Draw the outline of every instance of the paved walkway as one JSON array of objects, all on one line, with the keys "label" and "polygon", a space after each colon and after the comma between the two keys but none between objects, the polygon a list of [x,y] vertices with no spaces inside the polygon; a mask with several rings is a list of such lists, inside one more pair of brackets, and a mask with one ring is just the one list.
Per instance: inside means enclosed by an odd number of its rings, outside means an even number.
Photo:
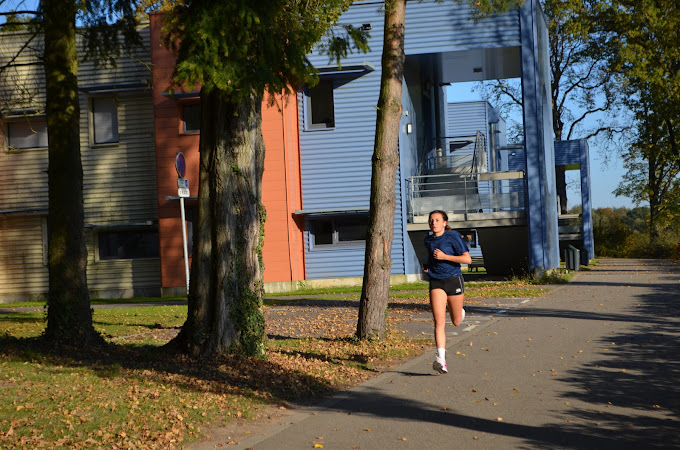
[{"label": "paved walkway", "polygon": [[[515,448],[680,448],[680,398],[678,384],[680,377],[680,267],[669,262],[645,260],[601,260],[601,264],[578,274],[569,285],[560,286],[541,298],[498,302],[488,306],[469,306],[464,329],[450,334],[447,342],[449,375],[437,375],[431,370],[432,354],[423,356],[313,407],[301,408],[267,424],[233,446],[229,437],[214,429],[212,439],[196,444],[191,448],[303,449],[308,448],[344,449],[425,448],[488,449]],[[425,312],[422,321],[409,321],[412,333],[431,332],[431,321]]]}]

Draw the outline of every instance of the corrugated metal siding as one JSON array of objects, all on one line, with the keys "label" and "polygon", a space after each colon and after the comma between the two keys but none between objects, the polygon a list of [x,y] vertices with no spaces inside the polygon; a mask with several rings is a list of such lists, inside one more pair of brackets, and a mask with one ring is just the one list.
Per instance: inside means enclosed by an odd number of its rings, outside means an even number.
[{"label": "corrugated metal siding", "polygon": [[[43,51],[43,44],[41,36],[30,40],[31,35],[23,32],[1,33],[0,58],[0,67],[4,67],[14,59],[13,65],[0,72],[0,110],[5,111],[12,111],[44,108],[45,100],[44,71],[42,65],[35,64],[39,56]],[[17,51],[28,42],[28,46],[17,56]]]},{"label": "corrugated metal siding", "polygon": [[0,268],[0,297],[9,300],[15,299],[19,300],[27,298],[43,298],[48,289],[48,274],[45,262],[45,250],[43,244],[43,218],[39,216],[26,216],[22,217],[0,217]]},{"label": "corrugated metal siding", "polygon": [[484,143],[488,152],[488,124],[489,118],[487,113],[489,105],[484,101],[478,101],[476,102],[467,102],[449,103],[446,112],[446,128],[447,132],[446,147],[443,154],[447,155],[451,154],[449,144],[454,141],[459,140],[454,138],[464,138],[473,142],[457,150],[453,154],[459,157],[469,156],[472,157],[475,147],[475,136],[478,131],[484,135]]},{"label": "corrugated metal siding", "polygon": [[3,180],[0,184],[0,210],[7,210],[48,208],[47,173],[48,161],[46,149],[31,150],[0,151],[0,164],[3,168]]},{"label": "corrugated metal siding", "polygon": [[407,2],[406,17],[406,34],[405,51],[407,55],[457,51],[471,49],[488,48],[508,46],[518,46],[520,42],[519,25],[519,15],[517,10],[499,15],[494,15],[480,20],[476,22],[472,20],[472,10],[463,2],[445,2],[437,3],[432,0],[418,2]]},{"label": "corrugated metal siding", "polygon": [[[418,148],[417,127],[418,115],[414,105],[406,82],[404,82],[402,93],[402,105],[403,109],[400,133],[400,163],[402,176],[399,179],[403,200],[397,214],[401,213],[404,260],[404,274],[421,273],[420,265],[414,248],[414,244],[411,240],[406,228],[409,201],[406,183],[407,178],[418,174]],[[412,124],[412,133],[408,135],[407,130],[407,124]],[[410,80],[412,83],[420,83],[420,78]],[[422,243],[415,243],[416,246]],[[418,88],[414,90],[418,93]]]},{"label": "corrugated metal siding", "polygon": [[[115,144],[92,146],[90,136],[90,96],[80,92],[81,121],[80,126],[84,196],[85,224],[101,226],[157,221],[155,157],[151,92],[141,89],[104,94],[115,98],[118,106],[118,120],[119,142]],[[0,184],[0,210],[46,209],[48,204],[47,171],[48,158],[46,150],[0,151],[0,161],[5,163],[7,182]],[[124,295],[160,291],[160,265],[158,257],[145,260],[121,260],[96,262],[95,232],[91,229],[85,234],[88,254],[88,283],[90,290],[102,296],[119,294]],[[79,67],[79,88],[95,88],[99,86],[150,80],[149,29],[146,25],[140,31],[145,44],[144,48],[131,51],[117,60],[117,67],[96,67],[92,62],[82,61]],[[11,262],[5,262],[5,256],[13,253],[3,250],[3,265],[16,281],[11,285],[2,282],[0,296],[6,297],[20,293],[31,296],[48,291],[47,267],[29,268],[20,257],[11,257]],[[3,80],[0,99],[15,102],[0,104],[2,110],[41,109],[45,102],[43,70],[37,65],[25,69],[18,69],[14,76],[23,76],[27,89],[33,89],[36,94],[31,102],[21,101],[16,85]],[[43,234],[36,231],[36,217],[18,217],[9,221],[2,219],[3,236],[18,236],[19,240],[5,243],[8,249],[15,245],[24,245],[30,234],[31,243],[39,247],[42,256]],[[14,33],[2,36],[3,46],[0,58],[5,58],[23,42],[25,35]],[[20,62],[30,62],[31,58],[27,55]],[[38,40],[34,43],[39,48],[43,45]]]},{"label": "corrugated metal siding", "polygon": [[[122,223],[143,222],[157,219],[155,156],[153,136],[153,114],[150,93],[136,97],[118,96],[119,133],[120,141],[117,145],[88,146],[88,116],[81,117],[82,155],[84,179],[84,192],[85,220],[87,224],[102,225],[110,223]],[[81,102],[81,107],[88,105],[87,98]]]},{"label": "corrugated metal siding", "polygon": [[488,103],[484,101],[477,101],[473,102],[457,102],[448,104],[447,113],[447,136],[474,136],[477,131],[481,131],[487,135],[488,122],[487,111]]},{"label": "corrugated metal siding", "polygon": [[[349,80],[343,79],[336,83],[334,91],[335,129],[318,131],[304,131],[304,98],[299,100],[301,162],[303,209],[334,210],[368,210],[370,198],[371,164],[375,134],[376,108],[380,83],[380,67],[383,17],[379,10],[380,4],[356,4],[341,18],[340,23],[350,23],[358,26],[365,23],[371,23],[371,51],[367,54],[353,54],[341,63],[347,65],[370,62],[377,70]],[[305,232],[305,251],[306,275],[308,279],[354,277],[363,275],[365,246],[312,249],[308,228]],[[404,274],[403,226],[401,212],[402,193],[400,183],[395,188],[397,200],[392,251],[392,274]],[[328,56],[310,55],[310,60],[317,66],[329,65]],[[402,179],[399,172],[397,179]]]},{"label": "corrugated metal siding", "polygon": [[580,140],[567,140],[563,141],[554,141],[555,155],[555,165],[579,165],[581,162],[581,144]]}]

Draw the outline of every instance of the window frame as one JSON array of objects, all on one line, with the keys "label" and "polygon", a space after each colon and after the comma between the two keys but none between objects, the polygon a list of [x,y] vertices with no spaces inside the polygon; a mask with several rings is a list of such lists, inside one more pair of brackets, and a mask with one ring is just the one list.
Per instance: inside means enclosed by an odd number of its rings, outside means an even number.
[{"label": "window frame", "polygon": [[[304,116],[305,131],[316,131],[333,130],[336,126],[335,103],[335,90],[336,86],[333,77],[320,77],[317,85],[313,87],[306,86],[303,90],[303,95],[304,99],[303,104],[304,108],[303,112]],[[324,99],[330,102],[331,123],[327,122],[313,122],[314,113],[313,102],[313,97],[314,91],[322,93],[318,90],[325,86],[328,86],[329,91],[324,93],[330,94],[329,98]]]},{"label": "window frame", "polygon": [[[193,135],[200,134],[200,115],[201,117],[200,101],[192,101],[188,102],[180,102],[179,107],[180,133],[182,135]],[[198,110],[198,129],[187,129],[186,122],[184,114],[185,108],[192,108],[197,106]]]},{"label": "window frame", "polygon": [[[120,144],[120,133],[119,106],[118,101],[116,96],[104,95],[91,96],[89,100],[90,137],[91,145],[94,146],[108,146]],[[109,140],[98,142],[97,133],[97,111],[94,103],[110,99],[114,110],[112,115],[113,122],[111,125],[111,137]]]},{"label": "window frame", "polygon": [[[103,227],[96,229],[94,233],[95,257],[95,262],[126,261],[143,260],[156,259],[160,258],[160,240],[158,228],[127,226],[125,227]],[[102,258],[102,253],[103,248],[101,240],[103,235],[117,233],[142,233],[155,234],[155,242],[157,253],[156,255],[146,256],[132,256],[128,257],[122,256],[111,256]]]},{"label": "window frame", "polygon": [[[364,227],[366,234],[368,231],[368,214],[344,214],[340,215],[317,216],[308,218],[308,229],[310,237],[310,247],[312,250],[317,249],[326,249],[353,248],[365,246],[366,238],[365,233],[363,239],[349,239],[345,240],[341,235],[348,232],[351,237],[352,235],[350,227]],[[317,243],[318,231],[317,227],[322,224],[330,225],[330,243]]]},{"label": "window frame", "polygon": [[[49,142],[49,136],[46,117],[45,115],[34,115],[36,116],[24,117],[10,117],[3,119],[2,128],[4,136],[4,148],[8,151],[44,150],[48,148]],[[11,131],[12,125],[22,124],[25,125],[34,131],[37,141],[38,139],[37,145],[17,147],[11,143]],[[44,132],[44,139],[40,136]],[[36,124],[42,125],[36,128]]]}]

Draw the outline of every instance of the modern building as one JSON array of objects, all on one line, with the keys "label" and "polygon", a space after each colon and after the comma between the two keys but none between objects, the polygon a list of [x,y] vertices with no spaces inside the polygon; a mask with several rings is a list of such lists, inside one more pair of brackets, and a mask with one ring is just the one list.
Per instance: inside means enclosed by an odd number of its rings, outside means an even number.
[{"label": "modern building", "polygon": [[[421,276],[422,240],[427,231],[427,213],[434,208],[448,211],[452,226],[479,243],[490,272],[539,271],[560,267],[560,238],[554,168],[557,163],[582,169],[582,192],[590,193],[586,144],[569,144],[568,158],[562,162],[553,142],[547,26],[537,0],[528,0],[519,9],[477,20],[465,3],[426,1],[407,3],[403,103],[399,144],[400,163],[395,184],[397,211],[394,220],[392,276],[418,280]],[[198,184],[199,92],[170,88],[174,58],[161,42],[161,17],[152,13],[149,24],[140,29],[147,45],[120,59],[117,68],[96,68],[90,63],[82,63],[79,70],[86,231],[88,254],[88,281],[93,297],[145,295],[182,295],[187,292],[176,164],[179,153],[184,157],[190,196],[183,199],[189,236]],[[263,103],[263,130],[266,147],[263,202],[267,210],[263,253],[265,289],[271,292],[289,289],[302,282],[359,282],[363,269],[377,103],[380,84],[383,25],[383,1],[357,1],[339,20],[370,31],[370,52],[350,54],[339,66],[318,52],[308,56],[320,72],[320,83],[313,88],[301,86],[297,96],[278,97],[275,108]],[[0,300],[43,297],[47,292],[46,239],[47,189],[47,158],[43,76],[38,66],[28,64],[2,74],[0,89],[2,131],[0,155],[8,172],[0,192]],[[456,82],[519,77],[522,82],[524,143],[507,144],[504,121],[487,102],[473,102],[450,109],[445,87]],[[585,202],[581,233],[569,236],[592,257],[592,231]],[[4,33],[0,64],[27,40],[23,33]],[[36,62],[40,45],[34,53],[23,56],[23,63]]]},{"label": "modern building", "polygon": [[[88,256],[87,277],[93,298],[160,294],[160,258],[158,240],[158,207],[155,199],[156,181],[149,45],[149,25],[139,29],[145,45],[118,58],[116,66],[97,66],[91,61],[81,61],[78,70],[79,87],[81,152],[83,172],[85,238]],[[17,300],[46,297],[48,290],[47,250],[48,166],[47,128],[44,114],[45,94],[43,67],[37,63],[43,51],[42,37],[25,32],[1,33],[0,66],[4,66],[18,54],[12,65],[0,73],[0,163],[4,168],[4,179],[0,190],[0,300]]]},{"label": "modern building", "polygon": [[[468,6],[457,2],[407,2],[405,41],[406,61],[399,149],[400,162],[396,185],[397,211],[394,222],[393,273],[419,275],[423,238],[428,231],[427,213],[435,208],[448,211],[453,228],[485,230],[479,236],[482,248],[495,253],[486,266],[494,272],[542,271],[560,267],[558,217],[555,183],[555,156],[552,127],[547,25],[537,0],[529,0],[517,10],[476,20]],[[340,65],[329,64],[327,56],[313,53],[309,58],[321,71],[321,83],[313,89],[303,89],[300,95],[300,149],[302,177],[302,209],[296,213],[305,219],[305,266],[307,279],[360,276],[363,272],[364,246],[361,238],[368,212],[377,98],[379,94],[383,20],[381,1],[357,1],[339,20],[371,31],[370,52],[350,54]],[[524,141],[521,146],[525,160],[521,170],[509,171],[502,153],[490,151],[489,145],[499,128],[460,138],[454,124],[447,124],[447,101],[445,87],[453,83],[520,77],[522,84]],[[483,123],[503,125],[488,117]],[[493,111],[482,108],[483,115],[493,115]]]}]

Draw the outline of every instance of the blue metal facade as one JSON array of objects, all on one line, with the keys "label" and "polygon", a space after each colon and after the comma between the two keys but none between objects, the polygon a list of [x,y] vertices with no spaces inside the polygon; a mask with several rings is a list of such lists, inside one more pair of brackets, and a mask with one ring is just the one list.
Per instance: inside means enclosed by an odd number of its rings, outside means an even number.
[{"label": "blue metal facade", "polygon": [[522,71],[522,90],[526,160],[527,200],[527,212],[529,243],[529,260],[530,268],[540,271],[559,267],[559,250],[558,219],[552,123],[551,97],[550,93],[549,40],[546,22],[537,0],[528,0],[520,10],[521,51]]},{"label": "blue metal facade", "polygon": [[[538,55],[538,47],[547,45],[547,30],[535,0],[530,0],[519,10],[474,22],[468,6],[455,2],[426,1],[408,2],[406,16],[406,60],[400,152],[400,167],[395,187],[397,202],[394,243],[392,248],[393,274],[421,273],[413,248],[422,242],[410,242],[406,229],[405,178],[418,174],[423,158],[436,147],[437,138],[446,133],[446,101],[443,87],[445,83],[490,78],[502,71],[505,76],[532,75],[525,85],[524,102],[531,106],[524,119],[536,122],[534,129],[525,130],[533,166],[543,166],[532,170],[538,186],[554,183],[552,140],[546,144],[544,127],[550,123],[550,108],[546,108],[543,92],[546,71],[538,62],[547,64],[547,60]],[[363,276],[364,245],[315,247],[310,225],[317,218],[337,214],[367,213],[370,193],[371,163],[375,134],[376,107],[380,85],[380,67],[384,20],[381,1],[362,1],[354,4],[338,21],[355,25],[371,24],[369,54],[350,54],[331,75],[321,75],[333,83],[334,123],[332,127],[310,130],[306,127],[307,104],[304,92],[300,94],[300,141],[303,212],[306,216],[306,275],[309,279]],[[554,188],[534,199],[536,223],[543,243],[552,239],[552,228],[545,232],[542,228],[552,217],[542,202],[555,195]],[[548,268],[558,266],[556,211],[554,216],[555,260],[541,255],[536,256],[537,266]],[[313,54],[308,57],[317,68],[334,66],[327,56]],[[342,67],[366,66],[366,71],[358,73],[343,72]],[[458,57],[470,62],[465,71],[459,70]],[[545,33],[545,39],[535,39],[537,34]],[[545,168],[553,167],[552,177]]]}]

